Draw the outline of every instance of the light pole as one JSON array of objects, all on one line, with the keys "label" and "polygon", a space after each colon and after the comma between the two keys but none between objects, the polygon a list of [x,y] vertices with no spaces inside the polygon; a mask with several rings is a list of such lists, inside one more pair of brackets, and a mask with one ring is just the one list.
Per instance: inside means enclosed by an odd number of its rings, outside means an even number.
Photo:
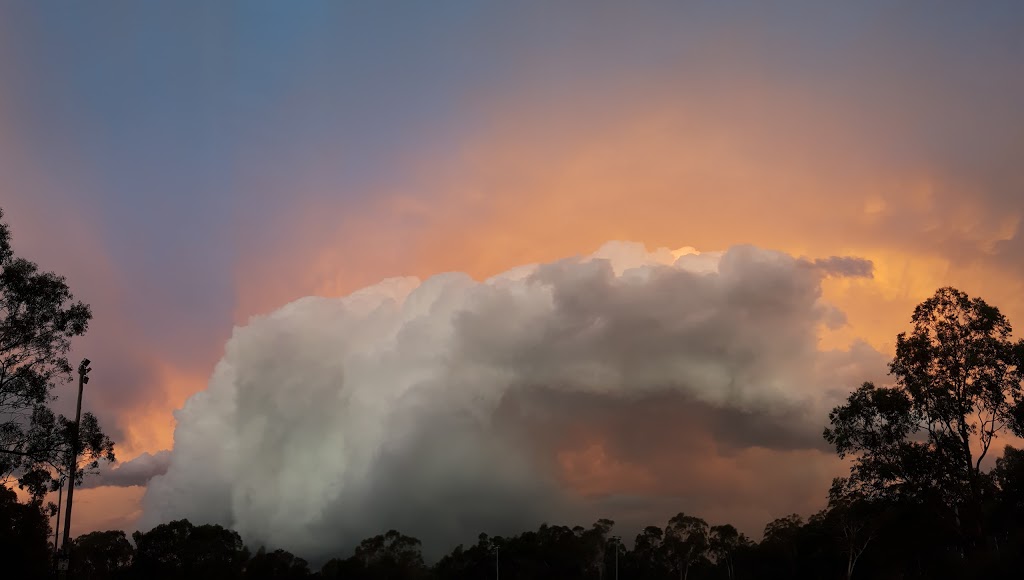
[{"label": "light pole", "polygon": [[621,541],[621,537],[617,536],[611,536],[615,546],[615,580],[618,580],[618,561],[619,549]]},{"label": "light pole", "polygon": [[67,577],[70,557],[70,532],[73,496],[76,481],[78,457],[78,448],[79,442],[82,399],[84,387],[89,381],[88,373],[92,370],[89,366],[91,361],[85,358],[78,367],[79,383],[78,396],[74,431],[72,439],[72,446],[68,459],[68,500],[65,517],[62,547],[62,555],[58,564],[59,577],[63,579]]},{"label": "light pole", "polygon": [[499,580],[500,576],[500,563],[499,558],[500,546],[495,545],[495,564],[496,580]]},{"label": "light pole", "polygon": [[56,516],[56,522],[54,528],[54,557],[56,558],[58,555],[59,535],[63,492],[63,487],[67,477],[62,476],[59,481],[58,492],[58,504]]}]

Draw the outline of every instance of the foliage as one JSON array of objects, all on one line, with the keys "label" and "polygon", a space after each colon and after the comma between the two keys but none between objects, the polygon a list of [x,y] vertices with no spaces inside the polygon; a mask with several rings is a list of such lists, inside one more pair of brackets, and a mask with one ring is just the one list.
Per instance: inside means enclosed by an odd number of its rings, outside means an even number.
[{"label": "foliage", "polygon": [[14,491],[0,485],[0,550],[4,555],[2,562],[4,577],[32,580],[47,577],[49,570],[49,560],[50,554],[48,542],[50,530],[47,517],[40,502],[36,499],[25,503],[18,502]]},{"label": "foliage", "polygon": [[142,573],[146,578],[163,579],[222,579],[241,578],[249,554],[237,532],[215,525],[193,526],[188,520],[178,520],[160,525],[146,533],[136,532],[132,536],[137,548],[133,568],[137,574]]},{"label": "foliage", "polygon": [[804,525],[803,518],[797,514],[792,514],[787,516],[773,520],[766,525],[761,543],[764,551],[770,556],[771,564],[773,568],[781,573],[787,572],[791,575],[795,575],[801,555],[800,535]]},{"label": "foliage", "polygon": [[661,528],[654,526],[648,526],[637,535],[635,539],[630,561],[628,565],[635,574],[642,577],[652,577],[667,568],[667,562],[665,544],[665,536]]},{"label": "foliage", "polygon": [[724,569],[729,580],[734,580],[735,576],[735,564],[737,557],[752,544],[749,539],[730,524],[725,524],[711,527],[709,539],[709,549],[717,564]]},{"label": "foliage", "polygon": [[245,567],[244,580],[300,580],[310,577],[310,570],[306,561],[284,550],[279,549],[268,553],[262,546]]},{"label": "foliage", "polygon": [[75,578],[87,578],[93,580],[111,580],[127,578],[135,550],[122,530],[94,532],[80,536],[74,540],[71,549],[71,569]]},{"label": "foliage", "polygon": [[[57,482],[66,472],[73,439],[74,422],[53,413],[48,406],[54,399],[52,392],[57,385],[72,380],[72,367],[67,357],[72,338],[85,334],[91,317],[90,307],[74,300],[64,278],[51,272],[40,272],[36,264],[14,255],[8,226],[0,221],[0,484],[6,483],[12,475],[18,475],[21,486],[36,498],[56,488]],[[83,471],[74,473],[78,484],[87,471],[96,468],[100,459],[114,460],[113,443],[101,430],[95,416],[87,412],[82,420],[80,446]]]},{"label": "foliage", "polygon": [[911,332],[898,334],[895,356],[889,368],[896,381],[892,387],[879,387],[867,382],[828,415],[832,426],[824,431],[825,440],[834,445],[840,457],[855,456],[849,483],[866,496],[920,502],[942,510],[969,548],[976,548],[983,535],[986,478],[981,465],[996,438],[1015,429],[1018,433],[1024,342],[1011,340],[1011,323],[994,307],[953,288],[942,288],[914,309]]},{"label": "foliage", "polygon": [[667,559],[671,564],[672,568],[680,571],[680,578],[688,579],[690,568],[695,564],[705,559],[710,547],[709,525],[702,519],[680,513],[670,519],[666,528],[664,545]]}]

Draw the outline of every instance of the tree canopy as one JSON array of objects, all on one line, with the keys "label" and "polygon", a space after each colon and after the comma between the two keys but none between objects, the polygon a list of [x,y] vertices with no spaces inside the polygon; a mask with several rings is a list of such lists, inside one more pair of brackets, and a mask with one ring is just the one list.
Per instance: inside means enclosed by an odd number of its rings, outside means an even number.
[{"label": "tree canopy", "polygon": [[976,548],[984,536],[983,508],[989,483],[982,467],[995,439],[1010,432],[1021,436],[1019,411],[1022,407],[1021,389],[1024,342],[1011,340],[1012,326],[996,307],[953,288],[942,288],[914,309],[911,331],[898,334],[895,355],[889,369],[896,382],[891,386],[879,387],[866,382],[828,416],[832,425],[823,432],[826,440],[834,445],[841,458],[852,454],[854,460],[847,486],[856,487],[860,493],[875,498],[898,498],[926,503],[942,511],[950,525],[960,534],[967,549]]},{"label": "tree canopy", "polygon": [[18,475],[19,483],[37,498],[54,488],[61,478],[72,474],[79,485],[86,471],[98,466],[99,459],[114,460],[113,442],[103,433],[95,416],[87,411],[82,418],[79,436],[80,471],[68,475],[75,422],[53,412],[48,405],[55,399],[53,391],[56,386],[72,379],[72,366],[67,357],[72,339],[86,333],[91,316],[89,306],[75,300],[64,278],[51,272],[42,272],[35,263],[14,255],[9,227],[0,220],[0,482],[5,482],[13,475]]}]

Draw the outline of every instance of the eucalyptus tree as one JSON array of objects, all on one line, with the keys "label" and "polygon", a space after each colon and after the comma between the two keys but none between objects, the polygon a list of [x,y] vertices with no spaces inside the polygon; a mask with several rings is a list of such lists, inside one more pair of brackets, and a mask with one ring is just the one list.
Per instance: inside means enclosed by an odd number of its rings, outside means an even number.
[{"label": "eucalyptus tree", "polygon": [[881,387],[866,382],[828,415],[832,426],[824,430],[825,440],[834,445],[840,457],[854,457],[848,483],[866,498],[893,498],[923,502],[941,508],[967,549],[976,548],[983,535],[983,506],[987,476],[982,465],[997,438],[1008,433],[1023,434],[1021,383],[1023,377],[1024,341],[1013,341],[1011,324],[996,307],[953,288],[942,288],[914,309],[911,331],[898,334],[895,355],[889,367],[895,384]]},{"label": "eucalyptus tree", "polygon": [[[41,497],[65,475],[70,461],[75,422],[53,412],[49,406],[55,398],[53,391],[60,384],[72,380],[72,366],[68,359],[72,339],[85,334],[92,313],[87,305],[74,299],[64,277],[51,272],[41,272],[36,264],[13,253],[9,226],[0,221],[0,484],[7,484],[13,476],[35,497]],[[96,468],[100,459],[114,461],[113,442],[103,433],[95,416],[85,412],[79,431],[79,457],[73,458],[82,469],[75,471],[73,479],[78,483],[89,468]]]}]

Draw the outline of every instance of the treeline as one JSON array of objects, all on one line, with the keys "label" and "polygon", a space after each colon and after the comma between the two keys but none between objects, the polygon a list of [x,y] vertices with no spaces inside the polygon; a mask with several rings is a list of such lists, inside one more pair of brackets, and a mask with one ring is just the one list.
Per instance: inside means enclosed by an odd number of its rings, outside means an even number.
[{"label": "treeline", "polygon": [[[480,535],[476,544],[457,547],[431,566],[425,564],[419,540],[394,531],[361,541],[351,554],[330,560],[316,571],[304,560],[286,551],[247,548],[237,532],[217,525],[194,525],[184,519],[160,525],[147,532],[104,531],[81,535],[72,542],[70,575],[75,580],[294,580],[318,578],[336,580],[461,580],[496,578],[508,580],[576,580],[628,578],[657,580],[772,579],[918,578],[1015,578],[1024,567],[1024,452],[1008,447],[986,483],[986,549],[968,558],[960,538],[933,507],[919,502],[847,501],[834,490],[828,507],[806,520],[795,514],[768,523],[760,542],[753,542],[730,525],[711,526],[698,517],[679,514],[662,527],[648,526],[629,545],[614,535],[614,522],[602,519],[589,528],[548,525],[510,537]],[[0,545],[7,554],[2,563],[5,578],[41,579],[53,577],[55,563],[46,515],[41,505],[17,503],[11,490],[0,488]]]}]

